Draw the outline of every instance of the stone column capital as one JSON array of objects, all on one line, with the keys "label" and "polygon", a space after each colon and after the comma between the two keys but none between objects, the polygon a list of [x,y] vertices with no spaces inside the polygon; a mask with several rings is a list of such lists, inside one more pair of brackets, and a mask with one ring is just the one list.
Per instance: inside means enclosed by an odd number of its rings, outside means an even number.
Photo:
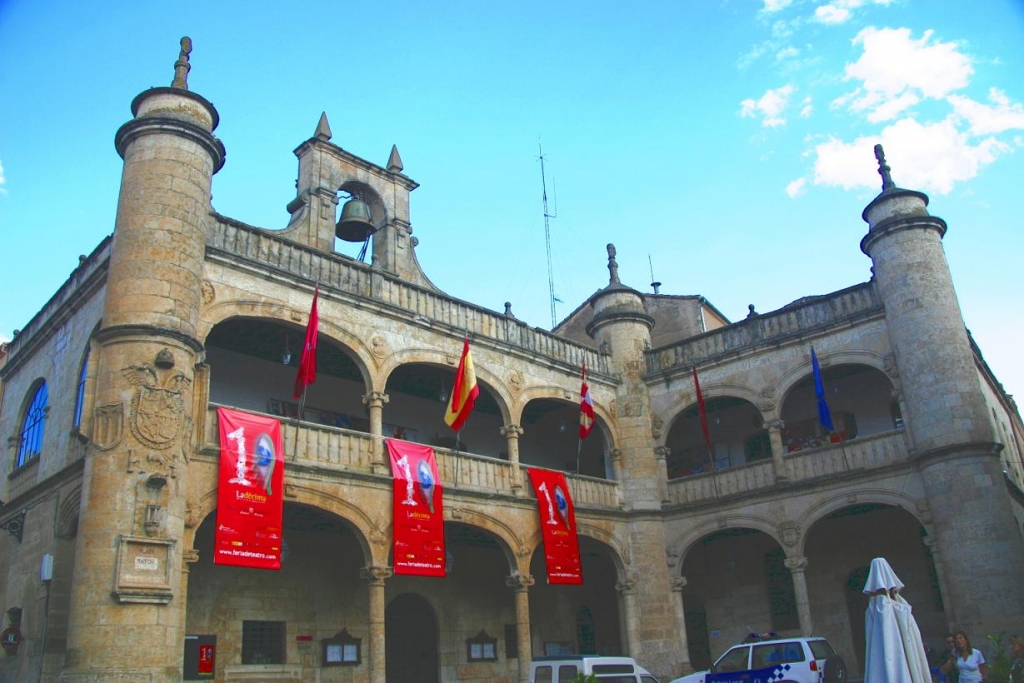
[{"label": "stone column capital", "polygon": [[393,574],[393,568],[384,566],[367,566],[360,569],[360,577],[367,581],[372,585],[378,585],[383,586],[386,579],[390,578]]},{"label": "stone column capital", "polygon": [[610,450],[609,454],[612,460],[616,462],[621,461],[622,455],[622,451],[618,448]]},{"label": "stone column capital", "polygon": [[362,402],[369,407],[381,407],[389,402],[389,396],[388,394],[381,392],[372,391],[362,396]]},{"label": "stone column capital", "polygon": [[183,565],[192,564],[198,562],[199,558],[199,551],[193,548],[194,549],[185,549],[182,555]]},{"label": "stone column capital", "polygon": [[498,432],[503,436],[510,439],[518,439],[525,431],[518,425],[510,424],[501,427]]},{"label": "stone column capital", "polygon": [[803,556],[795,556],[785,559],[784,562],[785,566],[790,569],[791,572],[795,574],[804,572],[807,566],[808,562],[807,558]]},{"label": "stone column capital", "polygon": [[636,587],[636,581],[633,577],[616,582],[615,586],[615,590],[624,595],[633,595]]},{"label": "stone column capital", "polygon": [[654,448],[654,452],[658,460],[665,460],[671,453],[671,449],[666,446],[658,446]]},{"label": "stone column capital", "polygon": [[524,592],[534,585],[535,581],[533,575],[521,574],[517,572],[505,578],[506,586],[512,589],[516,592]]},{"label": "stone column capital", "polygon": [[762,427],[770,432],[781,432],[782,429],[784,429],[785,425],[784,421],[780,419],[774,419],[764,423]]},{"label": "stone column capital", "polygon": [[688,583],[687,577],[683,576],[677,577],[672,577],[671,582],[671,589],[675,592],[681,592]]}]

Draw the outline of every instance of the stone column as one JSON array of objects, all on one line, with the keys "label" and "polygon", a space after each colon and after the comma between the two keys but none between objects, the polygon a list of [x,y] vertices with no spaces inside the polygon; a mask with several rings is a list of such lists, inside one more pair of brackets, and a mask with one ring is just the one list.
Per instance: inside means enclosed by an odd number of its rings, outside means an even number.
[{"label": "stone column", "polygon": [[529,683],[529,674],[532,658],[531,633],[528,590],[534,583],[534,579],[531,575],[521,574],[517,572],[506,578],[506,585],[515,591],[516,633],[518,653],[518,683]]},{"label": "stone column", "polygon": [[380,566],[368,566],[361,569],[360,576],[369,582],[368,596],[369,600],[369,658],[369,683],[385,683],[385,581],[393,575],[393,568]]},{"label": "stone column", "polygon": [[937,540],[933,535],[928,535],[922,539],[930,558],[933,563],[937,578],[944,608],[948,632],[952,632],[958,622],[956,617],[955,606],[947,597],[948,593],[947,583],[942,563],[940,560]]},{"label": "stone column", "polygon": [[505,426],[500,429],[500,434],[506,438],[509,462],[512,469],[512,484],[513,494],[518,494],[522,489],[523,485],[519,457],[519,451],[518,446],[519,438],[523,433],[523,429],[518,425],[511,424]]},{"label": "stone column", "polygon": [[682,656],[682,663],[687,671],[691,669],[689,657],[688,644],[688,640],[685,621],[685,607],[683,595],[683,590],[688,582],[686,577],[679,576],[672,579],[671,586],[675,599],[674,604],[680,637],[679,642],[679,650]]},{"label": "stone column", "polygon": [[[612,465],[613,477],[616,482],[621,481],[622,473],[622,451],[619,449],[611,449],[608,454]],[[618,498],[617,502],[620,507],[624,504],[624,500],[621,485],[616,488]]]},{"label": "stone column", "polygon": [[391,471],[384,453],[383,443],[382,420],[383,405],[389,402],[389,397],[386,393],[372,391],[362,396],[363,404],[368,407],[370,432],[373,445],[373,469],[376,474],[386,474]]},{"label": "stone column", "polygon": [[806,557],[798,556],[785,559],[785,566],[790,569],[792,575],[796,604],[801,632],[803,636],[809,636],[813,634],[813,625],[805,575],[805,570],[808,562]]},{"label": "stone column", "polygon": [[630,578],[616,582],[615,589],[619,592],[622,616],[625,629],[626,642],[628,655],[634,657],[639,656],[641,639],[638,632],[639,622],[636,607],[636,579]]},{"label": "stone column", "polygon": [[655,448],[655,453],[658,463],[658,467],[660,474],[660,481],[659,485],[661,501],[665,504],[669,502],[667,481],[668,483],[667,457],[670,453],[670,448],[666,446],[659,446]]},{"label": "stone column", "polygon": [[785,459],[785,447],[782,441],[782,430],[784,427],[784,422],[777,419],[764,423],[763,428],[768,430],[770,442],[773,465],[776,481],[784,481],[790,478],[788,469]]}]

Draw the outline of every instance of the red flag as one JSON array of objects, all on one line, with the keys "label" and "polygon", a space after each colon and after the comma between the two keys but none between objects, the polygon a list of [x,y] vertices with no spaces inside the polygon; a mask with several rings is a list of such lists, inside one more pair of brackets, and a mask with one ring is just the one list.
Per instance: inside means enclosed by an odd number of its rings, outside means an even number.
[{"label": "red flag", "polygon": [[582,382],[580,396],[580,418],[579,437],[581,441],[589,435],[595,424],[595,413],[591,393],[586,381],[586,367],[584,363],[582,373]]},{"label": "red flag", "polygon": [[708,449],[709,457],[711,456],[712,448],[709,432],[706,409],[697,374],[696,365],[692,370],[700,418],[700,421],[704,439]]},{"label": "red flag", "polygon": [[464,341],[464,346],[444,418],[445,422],[456,432],[460,431],[464,423],[473,409],[475,401],[479,395],[479,389],[476,378],[474,366],[467,337]]},{"label": "red flag", "polygon": [[314,383],[316,378],[316,352],[318,336],[318,325],[319,321],[318,310],[318,285],[315,290],[304,341],[298,373],[295,381],[294,398],[300,398],[304,393],[307,385]]}]

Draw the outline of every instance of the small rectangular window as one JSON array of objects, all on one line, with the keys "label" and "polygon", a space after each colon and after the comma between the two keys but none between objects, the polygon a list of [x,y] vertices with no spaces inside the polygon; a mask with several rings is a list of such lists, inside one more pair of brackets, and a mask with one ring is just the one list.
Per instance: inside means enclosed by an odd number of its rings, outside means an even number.
[{"label": "small rectangular window", "polygon": [[285,639],[286,629],[284,621],[244,621],[242,637],[242,664],[285,664]]}]

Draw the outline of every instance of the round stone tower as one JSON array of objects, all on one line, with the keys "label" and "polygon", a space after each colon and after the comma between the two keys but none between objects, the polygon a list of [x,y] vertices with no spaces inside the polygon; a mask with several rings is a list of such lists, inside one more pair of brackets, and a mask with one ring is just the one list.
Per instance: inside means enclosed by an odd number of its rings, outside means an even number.
[{"label": "round stone tower", "polygon": [[862,250],[873,260],[875,285],[885,307],[885,315],[907,409],[906,424],[923,479],[936,538],[933,553],[947,580],[946,612],[951,626],[965,628],[977,642],[988,633],[1018,626],[1024,614],[1024,586],[1019,575],[1024,557],[998,455],[1003,445],[998,444],[981,386],[981,379],[959,307],[941,241],[947,227],[944,221],[927,213],[928,196],[920,192],[898,188],[893,182],[880,145],[874,147],[883,182],[882,191],[862,212],[870,230],[861,243]]},{"label": "round stone tower", "polygon": [[[615,425],[617,451],[612,453],[615,472],[626,506],[633,510],[648,510],[652,514],[636,516],[630,527],[629,546],[634,557],[665,557],[664,525],[659,515],[664,484],[664,468],[656,456],[652,443],[652,428],[649,392],[644,380],[647,367],[645,353],[650,347],[654,319],[647,313],[641,293],[621,283],[613,244],[607,247],[610,283],[591,298],[594,315],[586,330],[602,352],[610,355],[612,371],[619,379],[615,400]],[[657,672],[676,672],[686,665],[686,653],[679,648],[683,638],[675,612],[666,608],[666,597],[673,594],[666,561],[646,563],[642,579],[630,563],[615,587],[621,594],[625,612],[625,628],[628,652]]]},{"label": "round stone tower", "polygon": [[82,506],[78,531],[66,668],[61,680],[88,681],[134,680],[181,681],[182,637],[182,540],[185,514],[185,460],[193,446],[192,411],[194,371],[203,349],[196,335],[201,303],[206,224],[209,218],[212,175],[223,166],[224,145],[212,135],[219,118],[212,104],[187,89],[191,40],[183,38],[172,85],[143,91],[132,103],[133,119],[119,129],[114,142],[124,164],[106,289],[96,374],[95,413],[85,465]]}]

